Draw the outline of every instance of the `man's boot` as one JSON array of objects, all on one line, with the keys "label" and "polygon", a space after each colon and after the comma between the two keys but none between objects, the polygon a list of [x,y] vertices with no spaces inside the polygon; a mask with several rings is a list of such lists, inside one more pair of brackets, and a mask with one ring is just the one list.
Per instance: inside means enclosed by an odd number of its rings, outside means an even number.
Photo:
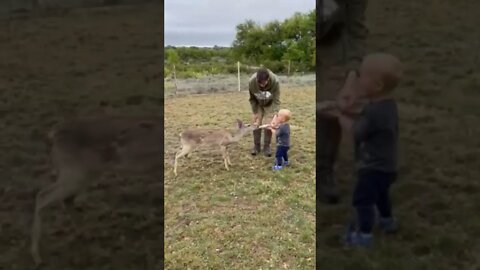
[{"label": "man's boot", "polygon": [[322,175],[318,175],[317,178],[319,179],[319,183],[317,183],[317,188],[319,189],[317,193],[318,197],[317,199],[327,204],[335,204],[339,203],[340,199],[337,189],[333,174],[324,174]]},{"label": "man's boot", "polygon": [[254,146],[251,151],[251,155],[257,155],[261,150],[261,143],[260,145],[261,137],[261,133],[262,129],[256,129],[254,130],[253,131],[253,136]]},{"label": "man's boot", "polygon": [[264,156],[269,157],[273,156],[272,155],[271,147],[270,147],[272,136],[272,131],[268,129],[265,129],[264,136],[264,141],[263,150]]},{"label": "man's boot", "polygon": [[334,169],[341,136],[341,128],[337,118],[317,117],[317,168],[316,172],[317,182],[317,189],[318,199],[328,204],[335,204],[339,202],[339,196],[334,175]]}]

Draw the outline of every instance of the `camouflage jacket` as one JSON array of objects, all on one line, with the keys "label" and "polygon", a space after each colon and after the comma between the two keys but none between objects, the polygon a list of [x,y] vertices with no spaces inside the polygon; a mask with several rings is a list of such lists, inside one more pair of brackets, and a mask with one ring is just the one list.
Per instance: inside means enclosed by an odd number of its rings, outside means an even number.
[{"label": "camouflage jacket", "polygon": [[250,96],[249,101],[251,105],[252,111],[255,114],[259,112],[260,107],[266,107],[273,106],[274,112],[278,112],[280,105],[280,90],[279,81],[276,75],[272,71],[268,70],[269,72],[269,82],[263,90],[259,85],[256,79],[256,73],[252,75],[249,81],[249,92]]}]

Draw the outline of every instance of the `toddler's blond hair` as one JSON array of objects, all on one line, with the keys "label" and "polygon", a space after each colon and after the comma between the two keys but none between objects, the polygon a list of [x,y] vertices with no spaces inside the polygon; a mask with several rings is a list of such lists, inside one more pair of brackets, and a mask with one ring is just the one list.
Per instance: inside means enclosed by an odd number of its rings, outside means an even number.
[{"label": "toddler's blond hair", "polygon": [[286,121],[289,121],[291,117],[291,111],[287,109],[282,109],[280,110],[279,110],[278,114],[280,115],[284,115],[286,119]]},{"label": "toddler's blond hair", "polygon": [[365,65],[373,66],[378,74],[379,74],[380,78],[384,84],[384,91],[389,92],[393,91],[397,86],[403,75],[403,68],[402,64],[398,58],[390,54],[386,53],[373,53],[368,55],[364,58],[363,63]]}]

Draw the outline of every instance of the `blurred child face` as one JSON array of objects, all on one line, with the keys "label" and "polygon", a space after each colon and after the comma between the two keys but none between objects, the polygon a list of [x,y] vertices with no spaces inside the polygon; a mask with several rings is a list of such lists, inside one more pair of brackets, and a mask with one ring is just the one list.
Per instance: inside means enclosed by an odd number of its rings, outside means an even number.
[{"label": "blurred child face", "polygon": [[360,70],[360,76],[358,81],[359,85],[359,89],[360,95],[369,98],[377,96],[382,94],[384,86],[383,83],[380,70],[375,66],[375,63],[371,62],[367,57],[362,63]]},{"label": "blurred child face", "polygon": [[283,114],[279,113],[277,116],[277,117],[276,121],[280,123],[284,123],[286,120],[286,116]]}]

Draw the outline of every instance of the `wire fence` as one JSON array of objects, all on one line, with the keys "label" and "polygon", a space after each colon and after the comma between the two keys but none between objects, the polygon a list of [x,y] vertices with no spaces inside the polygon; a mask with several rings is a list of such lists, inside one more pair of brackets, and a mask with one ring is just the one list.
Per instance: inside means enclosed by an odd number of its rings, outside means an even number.
[{"label": "wire fence", "polygon": [[[178,71],[172,65],[172,71],[171,75],[164,79],[165,97],[169,97],[181,95],[225,93],[243,91],[248,91],[248,84],[249,80],[258,67],[248,66],[249,72],[242,71],[241,63],[237,61],[236,66],[237,70],[236,74],[227,74],[205,75],[193,78],[178,78],[176,74]],[[286,88],[308,86],[314,86],[316,77],[315,73],[294,73],[290,74],[285,74],[277,75],[281,85],[281,88]]]}]

